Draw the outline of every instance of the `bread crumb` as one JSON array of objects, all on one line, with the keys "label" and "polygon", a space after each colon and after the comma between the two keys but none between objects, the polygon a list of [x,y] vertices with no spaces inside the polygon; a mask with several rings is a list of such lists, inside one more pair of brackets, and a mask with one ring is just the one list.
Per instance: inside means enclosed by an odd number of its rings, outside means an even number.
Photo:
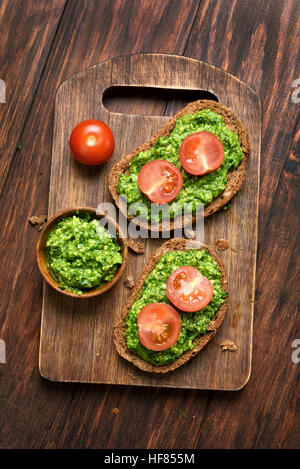
[{"label": "bread crumb", "polygon": [[220,344],[221,350],[222,351],[235,351],[237,350],[237,346],[234,342],[230,340],[226,340]]},{"label": "bread crumb", "polygon": [[227,240],[223,239],[217,239],[215,242],[215,247],[216,245],[217,249],[221,251],[227,249],[229,246],[229,242]]},{"label": "bread crumb", "polygon": [[128,276],[124,281],[123,283],[124,283],[127,288],[132,289],[135,285],[135,284],[134,280],[132,276]]},{"label": "bread crumb", "polygon": [[31,216],[28,220],[32,225],[36,226],[36,227],[40,232],[43,228],[43,227],[47,220],[47,215],[42,215],[40,216]]},{"label": "bread crumb", "polygon": [[113,409],[112,410],[113,415],[114,414],[118,414],[120,412],[119,408],[115,408]]},{"label": "bread crumb", "polygon": [[133,240],[129,238],[128,240],[127,238],[127,244],[129,248],[133,251],[138,254],[143,254],[144,252],[144,244],[141,242]]},{"label": "bread crumb", "polygon": [[231,247],[231,251],[235,252],[239,251],[235,248]]}]

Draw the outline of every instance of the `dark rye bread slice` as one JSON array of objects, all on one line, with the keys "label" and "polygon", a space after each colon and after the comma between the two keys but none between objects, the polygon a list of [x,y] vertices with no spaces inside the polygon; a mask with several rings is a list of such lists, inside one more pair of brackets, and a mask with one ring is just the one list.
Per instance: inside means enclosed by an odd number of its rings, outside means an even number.
[{"label": "dark rye bread slice", "polygon": [[[222,304],[209,324],[206,333],[195,340],[193,349],[185,352],[172,363],[168,365],[158,366],[153,365],[145,361],[137,355],[133,353],[128,349],[125,335],[126,325],[126,317],[128,311],[136,299],[145,281],[163,254],[169,251],[186,251],[192,247],[191,242],[181,238],[168,240],[160,246],[149,259],[130,296],[123,310],[117,319],[114,328],[114,343],[119,354],[138,368],[147,372],[164,373],[174,370],[185,363],[193,357],[214,337],[224,318],[227,308],[227,296],[224,303]],[[223,262],[211,248],[203,244],[199,247],[196,243],[194,249],[206,249],[218,264],[221,274],[222,289],[228,293],[228,285],[227,276]],[[188,242],[188,247],[185,246]]]},{"label": "dark rye bread slice", "polygon": [[[230,109],[212,100],[200,100],[190,103],[174,116],[152,137],[148,141],[125,156],[112,167],[109,176],[109,188],[112,196],[116,204],[125,216],[131,217],[125,213],[117,189],[120,175],[128,170],[130,161],[140,152],[148,149],[155,144],[156,140],[160,137],[169,135],[173,129],[178,118],[186,114],[194,114],[203,109],[208,109],[222,116],[225,125],[232,131],[236,132],[244,155],[243,159],[237,168],[232,170],[227,173],[227,183],[225,189],[220,195],[204,208],[204,217],[210,216],[228,203],[241,187],[245,179],[247,163],[250,152],[250,146],[246,129],[241,120],[236,117]],[[156,227],[151,227],[151,231],[162,231],[177,228],[182,228],[184,225],[184,221],[181,217],[170,221],[170,225],[161,223]],[[136,224],[150,230],[150,223],[141,221]],[[195,221],[195,215],[190,221],[187,216],[185,222]]]}]

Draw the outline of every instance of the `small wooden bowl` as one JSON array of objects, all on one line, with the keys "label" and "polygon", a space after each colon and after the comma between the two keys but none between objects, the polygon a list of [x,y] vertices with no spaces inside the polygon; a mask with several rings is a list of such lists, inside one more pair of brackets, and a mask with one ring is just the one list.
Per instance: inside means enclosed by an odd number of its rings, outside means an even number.
[{"label": "small wooden bowl", "polygon": [[[124,270],[127,260],[127,256],[128,252],[127,248],[127,244],[121,236],[117,239],[121,247],[121,252],[123,261],[114,278],[100,288],[96,288],[79,295],[70,291],[61,289],[48,268],[46,261],[46,251],[45,246],[49,233],[61,219],[71,216],[76,215],[76,212],[80,212],[89,213],[93,218],[100,219],[106,215],[97,214],[95,208],[85,207],[80,207],[78,208],[73,208],[64,210],[56,214],[48,220],[42,231],[36,247],[37,261],[40,272],[48,284],[57,291],[65,295],[75,298],[89,298],[101,295],[110,289],[120,278]],[[113,219],[106,217],[115,227],[117,233],[121,234],[118,224]]]}]

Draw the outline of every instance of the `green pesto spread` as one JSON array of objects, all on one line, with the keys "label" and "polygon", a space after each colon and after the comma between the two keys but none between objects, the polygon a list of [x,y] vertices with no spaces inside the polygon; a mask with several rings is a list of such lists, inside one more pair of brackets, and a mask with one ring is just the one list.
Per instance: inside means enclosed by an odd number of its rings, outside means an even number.
[{"label": "green pesto spread", "polygon": [[[227,181],[227,174],[231,169],[236,168],[244,157],[237,134],[227,128],[220,115],[208,109],[204,109],[192,115],[188,114],[176,120],[176,125],[169,136],[158,138],[155,144],[149,149],[139,153],[130,161],[128,174],[122,173],[119,179],[118,188],[119,194],[126,198],[128,206],[134,204],[134,214],[146,219],[156,221],[160,220],[162,216],[161,212],[151,218],[151,202],[140,190],[137,183],[138,174],[144,164],[152,160],[161,159],[167,160],[180,169],[183,177],[183,186],[178,196],[168,204],[171,219],[182,213],[184,207],[185,213],[192,211],[194,214],[200,204],[205,206],[213,201],[225,188]],[[218,137],[224,146],[224,159],[222,165],[214,171],[204,176],[193,176],[184,170],[179,160],[179,148],[184,138],[199,131],[209,131]]]},{"label": "green pesto spread", "polygon": [[[125,332],[128,349],[139,356],[144,360],[158,366],[171,363],[186,351],[194,348],[194,340],[200,335],[204,335],[208,324],[224,301],[227,294],[223,291],[221,281],[221,273],[217,263],[205,249],[199,250],[192,249],[187,251],[171,251],[164,254],[149,275],[145,281],[138,298],[131,307],[127,315]],[[160,302],[171,304],[166,293],[166,283],[171,273],[176,269],[186,265],[188,265],[196,268],[206,277],[210,280],[214,288],[212,300],[207,306],[198,312],[192,313],[179,312],[181,319],[181,332],[178,341],[170,348],[163,351],[153,351],[148,349],[142,345],[138,337],[137,317],[140,311],[145,305],[155,302]]]},{"label": "green pesto spread", "polygon": [[70,291],[79,294],[79,295],[91,289],[98,288],[113,279],[122,261],[121,249],[119,244],[105,228],[99,225],[99,221],[88,216],[79,214],[74,216],[63,218],[54,228],[50,233],[46,242],[47,258],[47,264],[53,276],[58,283],[61,289]]}]

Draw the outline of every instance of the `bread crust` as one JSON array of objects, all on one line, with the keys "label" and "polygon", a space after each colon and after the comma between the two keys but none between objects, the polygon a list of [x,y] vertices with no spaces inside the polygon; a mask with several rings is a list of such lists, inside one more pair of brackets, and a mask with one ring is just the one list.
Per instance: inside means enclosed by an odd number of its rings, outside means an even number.
[{"label": "bread crust", "polygon": [[[195,346],[193,349],[185,352],[172,363],[168,365],[158,366],[153,365],[145,361],[140,357],[132,352],[128,349],[125,335],[126,323],[126,318],[128,311],[136,299],[145,281],[163,254],[169,251],[187,251],[186,243],[189,243],[189,249],[191,248],[190,241],[183,238],[176,238],[167,241],[158,248],[149,259],[140,276],[123,310],[117,319],[114,328],[114,341],[118,354],[138,368],[144,371],[156,373],[165,373],[176,369],[188,361],[193,357],[213,338],[221,324],[225,316],[227,308],[228,295],[226,296],[225,301],[220,307],[209,324],[206,333],[196,338],[194,342]],[[221,277],[222,289],[228,293],[228,283],[226,271],[223,262],[211,248],[203,244],[201,246],[197,245],[196,249],[203,249],[207,250],[217,263],[221,272]]]},{"label": "bread crust", "polygon": [[[222,116],[225,125],[231,130],[237,133],[238,137],[244,157],[238,167],[232,170],[227,173],[227,183],[223,192],[215,199],[211,203],[204,207],[204,217],[208,217],[217,211],[229,202],[234,195],[240,190],[245,180],[247,164],[250,153],[250,146],[247,131],[242,121],[236,117],[230,109],[217,102],[210,100],[199,100],[190,103],[175,115],[153,136],[146,142],[125,156],[112,167],[109,176],[109,190],[116,204],[124,215],[131,219],[124,211],[117,189],[120,176],[128,169],[130,161],[140,152],[151,148],[155,143],[158,138],[169,135],[173,129],[178,118],[186,114],[193,114],[204,109],[208,109]],[[174,230],[176,228],[182,228],[185,223],[192,222],[188,218],[185,221],[182,216],[177,219],[171,221],[165,225],[161,222],[157,227],[153,227],[148,221],[134,221],[137,225],[149,230],[156,231]],[[194,215],[191,220],[194,222],[196,217]]]}]

